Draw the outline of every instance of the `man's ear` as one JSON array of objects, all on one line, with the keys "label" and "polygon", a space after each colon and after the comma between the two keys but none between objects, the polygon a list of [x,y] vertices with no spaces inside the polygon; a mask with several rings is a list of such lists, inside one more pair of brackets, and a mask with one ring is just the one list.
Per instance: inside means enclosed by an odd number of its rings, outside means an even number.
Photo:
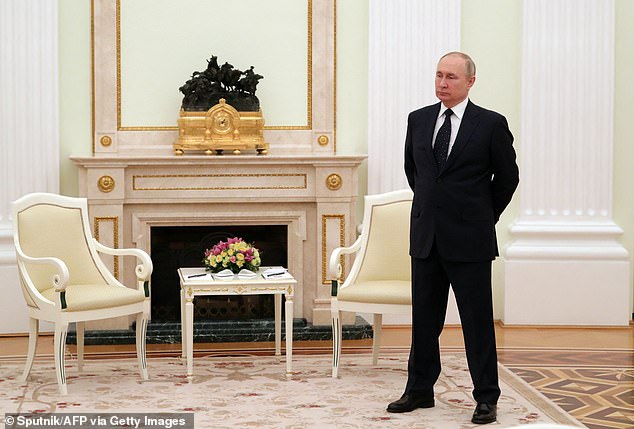
[{"label": "man's ear", "polygon": [[467,84],[468,88],[471,88],[475,82],[476,78],[476,76],[474,75],[467,80]]}]

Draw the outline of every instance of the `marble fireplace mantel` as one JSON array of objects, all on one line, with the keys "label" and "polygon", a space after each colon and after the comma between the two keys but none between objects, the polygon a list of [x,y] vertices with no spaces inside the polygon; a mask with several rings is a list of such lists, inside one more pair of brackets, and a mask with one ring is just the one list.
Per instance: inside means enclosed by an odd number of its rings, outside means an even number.
[{"label": "marble fireplace mantel", "polygon": [[[356,206],[358,195],[358,169],[366,155],[337,156],[329,155],[154,156],[134,157],[120,155],[70,158],[79,166],[80,195],[88,198],[91,225],[95,237],[105,245],[116,247],[138,247],[150,253],[150,229],[155,226],[220,225],[287,225],[289,269],[298,280],[298,291],[295,302],[295,314],[316,325],[330,325],[330,276],[327,270],[329,254],[335,247],[351,244],[356,238]],[[115,258],[103,256],[118,277],[129,284],[134,284],[134,261],[125,259],[123,264]],[[344,260],[347,269],[350,261]]]}]

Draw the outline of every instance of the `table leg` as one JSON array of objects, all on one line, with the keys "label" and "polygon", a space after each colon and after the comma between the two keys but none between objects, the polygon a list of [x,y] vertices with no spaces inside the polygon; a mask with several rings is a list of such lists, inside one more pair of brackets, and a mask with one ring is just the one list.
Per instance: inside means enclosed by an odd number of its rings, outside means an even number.
[{"label": "table leg", "polygon": [[285,322],[286,344],[286,364],[287,376],[292,374],[292,353],[293,331],[293,300],[292,296],[286,296],[285,311]]},{"label": "table leg", "polygon": [[187,377],[190,378],[193,376],[193,306],[193,297],[186,299],[185,309],[186,343]]},{"label": "table leg", "polygon": [[180,296],[181,316],[181,349],[182,347],[181,359],[186,359],[187,354],[186,343],[187,333],[186,335],[185,310],[185,289],[181,288]]},{"label": "table leg", "polygon": [[274,294],[275,314],[275,355],[281,355],[281,306],[282,294]]}]

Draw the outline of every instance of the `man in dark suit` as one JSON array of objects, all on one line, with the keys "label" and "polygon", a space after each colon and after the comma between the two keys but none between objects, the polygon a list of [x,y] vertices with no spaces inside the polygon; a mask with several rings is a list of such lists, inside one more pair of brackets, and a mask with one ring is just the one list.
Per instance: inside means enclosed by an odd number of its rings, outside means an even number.
[{"label": "man in dark suit", "polygon": [[412,266],[412,342],[408,366],[408,379],[403,397],[388,405],[387,412],[405,412],[434,406],[434,385],[441,371],[439,337],[443,328],[447,305],[449,286],[453,288],[460,315],[469,369],[474,386],[473,395],[477,404],[472,419],[473,423],[490,423],[496,420],[499,390],[491,285],[491,262],[498,254],[495,225],[520,182],[512,136],[504,116],[477,106],[468,99],[468,94],[475,81],[475,64],[467,54],[453,51],[442,57],[438,63],[435,81],[436,95],[441,102],[410,113],[405,144],[405,172],[410,186],[414,193],[410,223],[410,251]]}]

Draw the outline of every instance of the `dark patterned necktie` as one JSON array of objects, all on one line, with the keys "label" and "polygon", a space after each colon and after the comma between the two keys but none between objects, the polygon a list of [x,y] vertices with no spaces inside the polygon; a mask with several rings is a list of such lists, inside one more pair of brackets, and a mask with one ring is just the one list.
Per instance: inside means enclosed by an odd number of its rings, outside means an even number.
[{"label": "dark patterned necktie", "polygon": [[437,134],[436,139],[434,145],[433,151],[436,163],[439,171],[441,170],[447,158],[451,134],[451,122],[450,118],[453,113],[451,109],[447,109],[444,113],[445,119]]}]

